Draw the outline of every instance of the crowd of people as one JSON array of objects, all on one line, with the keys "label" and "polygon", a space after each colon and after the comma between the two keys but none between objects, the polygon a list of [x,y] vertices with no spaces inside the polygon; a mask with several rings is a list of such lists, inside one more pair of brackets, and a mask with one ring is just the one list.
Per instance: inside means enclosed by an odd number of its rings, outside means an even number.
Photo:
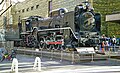
[{"label": "crowd of people", "polygon": [[117,51],[116,47],[117,41],[116,37],[113,35],[114,36],[109,38],[107,37],[103,34],[101,40],[101,48],[102,52],[109,51],[117,52],[115,51]]}]

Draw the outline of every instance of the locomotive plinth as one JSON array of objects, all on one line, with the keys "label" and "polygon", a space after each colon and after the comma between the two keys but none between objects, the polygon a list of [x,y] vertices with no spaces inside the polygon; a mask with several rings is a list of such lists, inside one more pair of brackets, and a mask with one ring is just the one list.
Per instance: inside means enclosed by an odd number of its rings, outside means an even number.
[{"label": "locomotive plinth", "polygon": [[40,48],[40,51],[36,51],[30,48],[29,50],[27,49],[17,49],[17,53],[21,54],[32,55],[36,56],[47,57],[51,59],[51,60],[55,58],[58,59],[60,59],[60,61],[65,60],[66,60],[70,61],[74,63],[85,62],[98,61],[103,60],[107,60],[109,57],[106,55],[92,54],[85,54],[87,55],[83,54],[79,54],[78,52],[70,51],[66,51],[52,50],[43,49],[41,50]]}]

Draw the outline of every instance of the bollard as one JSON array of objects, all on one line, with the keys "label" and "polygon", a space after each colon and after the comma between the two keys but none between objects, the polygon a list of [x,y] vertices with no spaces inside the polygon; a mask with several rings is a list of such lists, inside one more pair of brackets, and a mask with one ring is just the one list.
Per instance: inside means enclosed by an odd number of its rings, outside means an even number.
[{"label": "bollard", "polygon": [[41,50],[41,59],[42,57],[42,48],[40,48]]},{"label": "bollard", "polygon": [[[34,64],[33,69],[40,71],[41,71],[41,60],[38,56],[37,58],[36,56]],[[38,64],[38,69],[37,67]]]},{"label": "bollard", "polygon": [[[24,46],[24,50],[27,48],[25,48]],[[25,55],[25,51],[24,51],[24,55]]]},{"label": "bollard", "polygon": [[61,49],[61,58],[60,62],[62,62],[63,56],[63,51]]},{"label": "bollard", "polygon": [[34,50],[32,47],[32,56],[34,56],[33,50]]},{"label": "bollard", "polygon": [[15,71],[15,73],[18,73],[18,61],[15,57],[12,62],[11,70],[12,72]]},{"label": "bollard", "polygon": [[110,52],[111,46],[109,49],[108,55],[108,59],[110,59]]},{"label": "bollard", "polygon": [[73,64],[75,59],[74,58],[74,50],[72,53],[72,62],[71,63]]},{"label": "bollard", "polygon": [[92,56],[91,62],[94,62],[94,54],[92,52],[91,56]]},{"label": "bollard", "polygon": [[51,56],[50,60],[53,60],[53,56],[54,52],[52,48],[51,52]]}]

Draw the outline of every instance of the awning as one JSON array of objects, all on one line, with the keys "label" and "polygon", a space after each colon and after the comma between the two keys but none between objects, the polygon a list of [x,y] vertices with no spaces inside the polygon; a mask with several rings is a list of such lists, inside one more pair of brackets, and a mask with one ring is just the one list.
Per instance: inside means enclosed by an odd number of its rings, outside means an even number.
[{"label": "awning", "polygon": [[116,14],[106,15],[106,21],[111,22],[116,22],[120,23],[120,13]]}]

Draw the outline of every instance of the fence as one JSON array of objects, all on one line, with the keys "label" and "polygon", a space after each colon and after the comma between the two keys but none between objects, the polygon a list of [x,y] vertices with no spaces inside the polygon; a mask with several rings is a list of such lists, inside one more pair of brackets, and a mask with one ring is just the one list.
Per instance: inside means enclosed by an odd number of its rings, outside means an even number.
[{"label": "fence", "polygon": [[41,56],[41,59],[43,57],[47,57],[51,59],[49,60],[53,60],[55,58],[60,60],[61,61],[66,60],[71,61],[71,63],[79,62],[83,62],[90,61],[88,62],[92,61],[101,60],[106,60],[107,58],[107,56],[105,55],[99,56],[101,55],[93,54],[79,54],[78,52],[74,51],[66,52],[68,51],[56,50],[49,50],[40,48],[39,50],[41,51],[36,51],[35,48],[24,48],[26,47],[22,48],[24,47],[20,47],[17,49],[17,53],[22,54],[24,54],[36,56]]}]

